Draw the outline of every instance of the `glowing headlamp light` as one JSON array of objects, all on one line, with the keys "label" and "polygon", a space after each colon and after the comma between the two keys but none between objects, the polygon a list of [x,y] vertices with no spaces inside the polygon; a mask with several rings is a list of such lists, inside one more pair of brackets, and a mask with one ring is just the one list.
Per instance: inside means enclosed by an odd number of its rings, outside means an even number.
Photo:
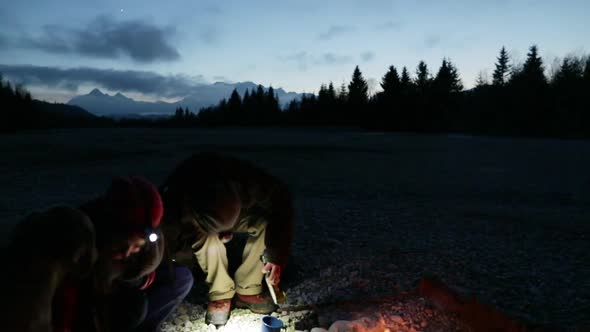
[{"label": "glowing headlamp light", "polygon": [[156,242],[158,239],[158,235],[155,233],[151,233],[148,238],[150,242]]},{"label": "glowing headlamp light", "polygon": [[159,237],[158,236],[154,229],[150,228],[147,228],[145,232],[145,236],[149,241],[149,242],[153,243],[157,241]]}]

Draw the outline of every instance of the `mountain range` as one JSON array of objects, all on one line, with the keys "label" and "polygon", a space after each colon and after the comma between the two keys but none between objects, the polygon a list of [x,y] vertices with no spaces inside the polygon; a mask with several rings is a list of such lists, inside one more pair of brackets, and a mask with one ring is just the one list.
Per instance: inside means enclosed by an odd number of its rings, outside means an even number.
[{"label": "mountain range", "polygon": [[[113,95],[106,94],[96,88],[88,94],[74,97],[66,104],[79,106],[93,114],[100,116],[121,117],[154,116],[166,116],[174,114],[175,109],[179,107],[188,108],[193,112],[197,113],[201,108],[215,105],[224,98],[228,98],[235,88],[242,97],[246,90],[252,91],[256,89],[258,85],[252,82],[228,83],[218,82],[212,84],[196,86],[191,94],[176,102],[172,103],[161,101],[152,102],[138,101],[128,97],[119,92]],[[291,92],[287,92],[281,88],[274,90],[281,104],[285,105],[294,99],[301,98],[302,94]],[[267,91],[268,87],[263,89]]]}]

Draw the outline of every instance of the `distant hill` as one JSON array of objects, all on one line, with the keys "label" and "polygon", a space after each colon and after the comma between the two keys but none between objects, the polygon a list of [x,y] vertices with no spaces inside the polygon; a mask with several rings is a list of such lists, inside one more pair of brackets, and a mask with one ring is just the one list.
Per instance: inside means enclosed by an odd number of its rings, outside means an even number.
[{"label": "distant hill", "polygon": [[148,102],[136,101],[120,93],[113,95],[106,94],[95,88],[89,94],[73,97],[67,104],[79,106],[98,116],[108,116],[119,117],[145,115],[168,115],[172,114],[175,108],[175,104],[163,102]]},{"label": "distant hill", "polygon": [[34,127],[41,128],[72,127],[97,127],[110,126],[114,125],[114,121],[110,118],[98,116],[91,113],[78,106],[59,103],[53,103],[37,100],[32,100],[32,105],[34,110],[37,123]]},{"label": "distant hill", "polygon": [[[173,115],[177,107],[189,108],[192,112],[198,112],[201,108],[216,105],[222,98],[229,98],[235,87],[242,97],[246,90],[255,90],[258,85],[252,82],[228,83],[218,82],[213,84],[197,86],[190,95],[175,103],[169,103],[161,101],[153,102],[149,102],[137,101],[120,93],[113,95],[106,94],[95,88],[88,94],[74,97],[67,103],[70,105],[77,105],[96,115],[103,116],[109,116],[118,118],[123,117],[152,116],[164,116]],[[286,92],[283,88],[275,89],[275,91],[281,104],[285,105],[291,101],[300,97],[303,95],[293,92]]]},{"label": "distant hill", "polygon": [[78,106],[58,103],[51,103],[43,101],[37,100],[33,100],[33,104],[35,108],[39,111],[48,113],[52,114],[57,117],[61,117],[73,119],[82,119],[93,120],[98,118],[97,116],[89,112]]},{"label": "distant hill", "polygon": [[0,110],[2,110],[2,121],[0,121],[0,133],[11,133],[23,130],[65,127],[85,127],[110,126],[114,125],[114,120],[96,116],[77,106],[46,102],[33,99],[32,95],[22,86],[17,85],[15,89],[9,81],[5,81],[0,75]]}]

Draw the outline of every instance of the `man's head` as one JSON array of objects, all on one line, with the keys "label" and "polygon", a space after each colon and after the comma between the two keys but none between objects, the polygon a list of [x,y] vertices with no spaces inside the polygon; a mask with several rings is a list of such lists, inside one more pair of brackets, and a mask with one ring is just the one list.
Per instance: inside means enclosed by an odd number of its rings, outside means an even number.
[{"label": "man's head", "polygon": [[212,234],[231,231],[235,226],[239,220],[240,213],[242,208],[241,200],[237,190],[234,184],[229,183],[216,183],[199,189],[204,193],[187,192],[184,198],[184,218],[193,218],[207,233]]},{"label": "man's head", "polygon": [[97,199],[83,206],[92,220],[97,230],[97,242],[101,255],[105,255],[115,260],[123,260],[139,252],[148,244],[153,241],[163,214],[163,204],[156,187],[143,178],[135,177],[120,177],[114,179],[106,193]]},{"label": "man's head", "polygon": [[163,206],[161,198],[155,186],[146,180],[138,177],[120,177],[113,180],[108,190],[100,197],[86,204],[82,208],[88,215],[95,226],[97,238],[97,246],[99,257],[96,267],[97,276],[107,288],[115,279],[126,280],[139,279],[152,271],[161,263],[163,256],[163,239],[159,227],[163,213]]},{"label": "man's head", "polygon": [[14,251],[12,254],[25,260],[33,259],[60,265],[60,269],[64,269],[77,275],[83,275],[89,272],[96,259],[95,238],[95,232],[94,227],[89,218],[79,210],[66,206],[57,206],[40,213],[31,214],[18,225],[13,236],[11,246]]}]

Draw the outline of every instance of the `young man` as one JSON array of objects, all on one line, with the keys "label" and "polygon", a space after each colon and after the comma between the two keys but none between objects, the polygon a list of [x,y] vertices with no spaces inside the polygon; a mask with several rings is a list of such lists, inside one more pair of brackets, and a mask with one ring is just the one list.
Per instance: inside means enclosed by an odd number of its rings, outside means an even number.
[{"label": "young man", "polygon": [[[53,208],[42,214],[34,214],[18,225],[9,247],[2,253],[12,273],[3,273],[0,285],[3,296],[0,309],[0,319],[8,331],[155,331],[158,325],[186,295],[192,285],[192,274],[185,268],[156,270],[162,261],[164,241],[159,227],[163,212],[162,201],[155,187],[144,179],[132,177],[115,179],[106,193],[82,206],[80,210],[67,207]],[[171,282],[169,274],[176,272],[176,279]],[[167,288],[154,286],[164,283]]]},{"label": "young man", "polygon": [[185,267],[172,265],[172,262],[163,259],[165,239],[159,227],[163,214],[163,206],[161,198],[157,190],[152,184],[141,178],[132,177],[115,179],[106,193],[98,198],[85,204],[80,208],[90,217],[96,229],[96,245],[100,256],[95,266],[96,277],[100,282],[101,293],[106,294],[101,300],[104,311],[114,329],[124,331],[156,331],[164,320],[186,296],[192,287],[193,281],[192,273]]},{"label": "young man", "polygon": [[[167,238],[167,247],[178,262],[193,256],[206,275],[206,282],[209,287],[209,302],[205,319],[207,324],[223,325],[228,321],[234,295],[236,306],[248,308],[254,312],[266,314],[272,312],[276,308],[269,295],[263,295],[263,277],[267,272],[272,285],[278,285],[288,257],[293,231],[293,211],[291,194],[285,185],[279,180],[248,162],[234,158],[208,153],[201,153],[184,160],[169,176],[161,191],[166,209],[164,219],[164,232]],[[225,244],[232,239],[234,233],[244,233],[248,235],[241,262],[233,279],[228,272],[228,263]],[[262,264],[261,255],[266,256],[267,264]]]}]

